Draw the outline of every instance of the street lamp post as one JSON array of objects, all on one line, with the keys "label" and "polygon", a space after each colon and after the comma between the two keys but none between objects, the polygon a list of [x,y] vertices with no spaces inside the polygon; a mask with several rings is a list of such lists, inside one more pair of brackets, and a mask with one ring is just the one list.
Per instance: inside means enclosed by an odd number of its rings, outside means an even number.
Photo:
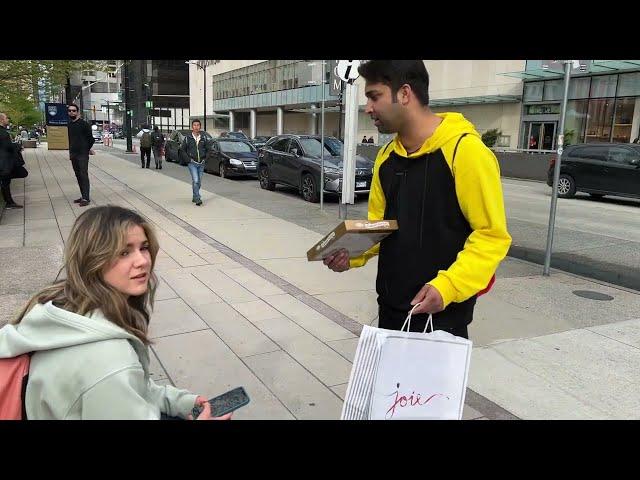
[{"label": "street lamp post", "polygon": [[207,113],[206,90],[206,81],[207,83],[206,70],[207,66],[217,64],[220,60],[198,60],[197,62],[187,61],[184,63],[194,65],[198,68],[203,70],[203,111],[204,121],[203,126],[205,132],[207,129]]},{"label": "street lamp post", "polygon": [[543,270],[543,276],[549,276],[554,232],[558,193],[558,186],[560,173],[561,157],[563,152],[564,136],[564,129],[566,114],[568,97],[568,93],[572,64],[572,60],[563,60],[564,66],[564,89],[557,145],[557,156],[554,168],[554,176],[552,188],[552,196],[550,208],[550,214],[548,228],[547,241],[545,253],[545,260]]},{"label": "street lamp post", "polygon": [[124,98],[125,106],[125,114],[124,131],[126,138],[126,153],[133,153],[132,145],[131,128],[131,115],[129,101],[129,61],[124,59],[124,82],[125,94]]}]

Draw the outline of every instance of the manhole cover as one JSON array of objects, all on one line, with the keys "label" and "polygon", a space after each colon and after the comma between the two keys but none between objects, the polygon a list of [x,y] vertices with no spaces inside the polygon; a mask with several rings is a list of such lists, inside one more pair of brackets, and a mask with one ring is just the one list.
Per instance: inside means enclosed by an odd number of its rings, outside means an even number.
[{"label": "manhole cover", "polygon": [[572,292],[574,294],[580,297],[594,300],[605,301],[609,301],[615,299],[612,296],[605,294],[593,291],[585,290],[577,290]]}]

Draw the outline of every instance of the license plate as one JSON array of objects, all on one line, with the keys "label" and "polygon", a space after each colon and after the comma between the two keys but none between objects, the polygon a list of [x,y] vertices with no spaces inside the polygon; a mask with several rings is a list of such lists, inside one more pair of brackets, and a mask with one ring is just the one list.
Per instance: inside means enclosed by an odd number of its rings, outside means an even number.
[{"label": "license plate", "polygon": [[367,182],[365,181],[359,181],[361,182],[356,182],[356,188],[366,188],[367,184]]}]

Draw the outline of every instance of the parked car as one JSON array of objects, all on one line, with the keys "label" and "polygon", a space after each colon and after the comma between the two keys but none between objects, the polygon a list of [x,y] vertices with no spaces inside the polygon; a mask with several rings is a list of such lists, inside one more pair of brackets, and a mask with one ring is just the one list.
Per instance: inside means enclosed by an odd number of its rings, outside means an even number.
[{"label": "parked car", "polygon": [[[165,147],[165,159],[170,162],[180,163],[180,155],[184,155],[184,153],[180,153],[179,148],[184,140],[185,136],[191,134],[191,130],[185,129],[181,130],[177,130],[166,136]],[[203,135],[206,141],[210,142],[214,139],[207,131],[201,131],[201,135]]]},{"label": "parked car", "polygon": [[[320,198],[321,137],[317,135],[282,135],[271,138],[259,152],[259,176],[261,189],[274,190],[276,184],[288,185],[299,189],[304,199],[310,202],[318,202]],[[343,143],[335,137],[324,137],[324,191],[339,194],[342,190]],[[374,162],[356,154],[356,165],[355,188],[356,194],[364,194],[369,192],[372,180],[372,171]]]},{"label": "parked car", "polygon": [[242,131],[239,131],[235,132],[226,132],[226,135],[222,135],[224,136],[243,140],[249,140],[248,136],[243,132]]},{"label": "parked car", "polygon": [[92,135],[95,141],[95,143],[103,143],[103,139],[102,132],[96,130],[92,130]]},{"label": "parked car", "polygon": [[219,174],[223,178],[248,175],[257,177],[257,173],[258,153],[256,148],[248,141],[226,137],[213,139],[213,149],[212,154],[208,156],[205,167],[205,171],[212,173]]},{"label": "parked car", "polygon": [[[561,159],[561,166],[558,187],[558,196],[562,198],[572,198],[577,191],[585,192],[595,197],[601,197],[605,195],[611,195],[640,198],[640,145],[623,143],[596,143],[569,145],[563,152]],[[548,173],[547,184],[552,187],[556,156],[550,162]]]},{"label": "parked car", "polygon": [[267,141],[272,137],[269,136],[257,136],[250,140],[254,146],[258,149],[259,149],[265,145]]}]

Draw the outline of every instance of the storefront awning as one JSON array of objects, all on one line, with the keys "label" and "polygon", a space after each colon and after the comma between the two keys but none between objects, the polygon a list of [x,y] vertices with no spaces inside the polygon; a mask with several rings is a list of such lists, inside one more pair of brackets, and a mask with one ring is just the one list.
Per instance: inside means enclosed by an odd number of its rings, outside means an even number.
[{"label": "storefront awning", "polygon": [[463,97],[440,99],[431,99],[428,106],[435,107],[458,105],[494,104],[499,103],[517,103],[521,101],[521,96],[513,95],[483,95],[485,96]]}]

